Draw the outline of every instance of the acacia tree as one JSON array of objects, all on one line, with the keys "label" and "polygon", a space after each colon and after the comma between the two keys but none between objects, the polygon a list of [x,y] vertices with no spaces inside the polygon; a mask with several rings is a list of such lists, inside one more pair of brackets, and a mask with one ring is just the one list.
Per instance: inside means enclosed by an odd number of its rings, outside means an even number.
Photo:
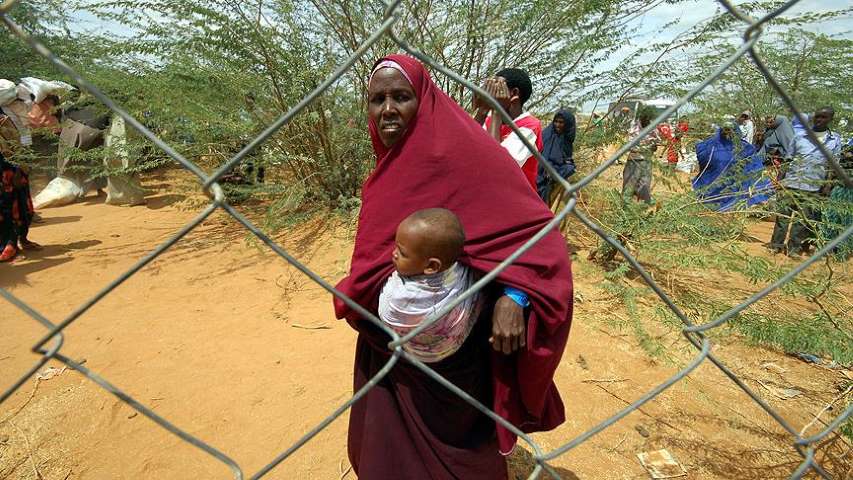
[{"label": "acacia tree", "polygon": [[[45,38],[54,49],[137,115],[142,115],[184,153],[200,161],[221,162],[313,89],[383,21],[384,4],[378,1],[310,0],[76,0],[65,4],[65,11],[84,10],[125,30],[120,34],[84,33],[58,10],[51,16],[31,1],[20,2],[13,12],[28,29]],[[722,13],[666,44],[644,45],[611,72],[601,72],[597,66],[634,37],[633,20],[657,5],[661,0],[574,0],[554,4],[529,0],[452,0],[447,2],[404,0],[395,30],[399,36],[465,77],[477,81],[505,66],[520,66],[530,71],[536,87],[528,108],[542,110],[595,98],[647,91],[681,93],[730,49],[709,50],[708,45],[732,37],[734,19]],[[330,203],[357,197],[360,184],[373,160],[364,130],[363,95],[369,65],[380,56],[398,49],[387,37],[373,46],[350,73],[265,145],[263,151],[287,182],[303,185],[310,199]],[[14,42],[4,42],[0,50],[10,65],[20,65],[18,77],[39,70],[23,61],[14,61],[12,54],[38,64],[38,57]],[[464,106],[470,93],[440,74],[435,79]],[[780,2],[750,2],[751,12],[774,7]],[[733,85],[747,77],[735,74],[723,83]],[[637,61],[649,52],[657,53],[653,61]],[[703,55],[677,56],[691,48]],[[802,79],[803,90],[815,91]],[[58,8],[58,0],[47,3]]]},{"label": "acacia tree", "polygon": [[[75,7],[89,12],[104,21],[124,25],[123,35],[99,35],[97,51],[84,70],[136,112],[149,111],[151,121],[163,125],[163,131],[193,140],[181,146],[188,155],[223,160],[251,136],[295,104],[322,80],[381,23],[385,5],[378,1],[253,0],[247,3],[228,0],[76,0]],[[535,1],[482,0],[441,2],[405,0],[396,30],[400,36],[467,78],[479,80],[505,66],[522,66],[532,73],[537,90],[528,108],[549,108],[569,101],[595,77],[595,65],[614,52],[633,32],[627,25],[633,17],[656,5],[660,0],[575,0],[554,5]],[[282,173],[288,180],[306,185],[311,198],[331,202],[355,197],[373,158],[364,131],[363,97],[367,71],[374,58],[396,49],[387,37],[372,48],[351,73],[271,140],[264,149],[283,167]],[[435,79],[460,102],[466,102],[469,92],[438,74]],[[254,121],[246,122],[242,110],[252,110]],[[246,93],[256,97],[253,106],[247,106]]]},{"label": "acacia tree", "polygon": [[[811,112],[824,105],[832,105],[837,111],[837,116],[849,117],[853,109],[848,93],[853,87],[853,81],[849,73],[853,63],[853,39],[837,38],[796,28],[776,35],[760,45],[760,54],[769,69],[799,107],[805,112]],[[751,60],[745,59],[735,64],[717,83],[696,101],[696,105],[704,112],[718,116],[738,110],[748,109],[761,114],[788,113],[788,108]],[[713,54],[696,60],[695,67],[700,72],[708,71],[725,56],[731,54],[735,48],[728,46]]]},{"label": "acacia tree", "polygon": [[[721,7],[713,15],[680,33],[671,40],[654,42],[641,47],[610,71],[602,72],[582,97],[581,101],[617,99],[628,95],[681,97],[703,80],[742,44],[742,31],[746,27]],[[841,93],[849,90],[849,76],[843,75],[849,68],[849,39],[814,33],[825,22],[832,20],[840,22],[851,17],[853,8],[794,14],[787,13],[765,26],[766,32],[756,47],[772,71],[798,102],[807,110],[821,103],[833,103],[844,109]],[[691,110],[709,118],[750,109],[757,112],[783,111],[779,98],[749,58],[744,56],[696,99]],[[760,17],[786,3],[778,0],[746,2],[737,7],[753,17]]]},{"label": "acacia tree", "polygon": [[[103,20],[123,25],[123,35],[102,36],[101,40],[106,46],[97,64],[125,74],[108,78],[98,74],[97,83],[138,111],[145,111],[162,134],[180,140],[179,150],[203,163],[220,164],[236,152],[320,83],[335,66],[333,55],[306,33],[305,14],[295,2],[262,0],[247,2],[206,0],[178,1],[115,1],[99,2],[80,0],[77,6]],[[269,163],[273,181],[298,185],[311,201],[329,204],[357,196],[361,180],[369,166],[366,141],[352,141],[354,126],[337,121],[349,115],[348,102],[339,88],[333,88],[264,144],[260,151],[263,161]]]},{"label": "acacia tree", "polygon": [[[464,77],[478,82],[504,67],[520,67],[529,71],[534,82],[534,93],[528,108],[542,110],[573,102],[598,75],[596,67],[626,43],[636,31],[630,21],[659,4],[660,0],[631,0],[627,1],[575,0],[563,2],[542,2],[530,0],[455,0],[444,2],[425,0],[407,0],[400,6],[400,20],[394,27],[399,36],[417,48]],[[361,0],[310,0],[321,16],[312,23],[316,29],[333,34],[341,55],[349,54],[380,24],[384,14],[384,5],[380,2]],[[365,76],[371,62],[382,55],[399,50],[389,39],[375,45],[361,61],[357,73],[352,79],[354,85],[363,89]],[[463,105],[469,98],[469,92],[442,75],[436,75],[434,80]]]}]

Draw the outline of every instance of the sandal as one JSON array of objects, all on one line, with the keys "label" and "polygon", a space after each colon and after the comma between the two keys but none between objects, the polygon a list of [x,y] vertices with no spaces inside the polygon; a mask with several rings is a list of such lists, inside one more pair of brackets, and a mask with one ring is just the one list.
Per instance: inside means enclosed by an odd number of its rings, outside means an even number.
[{"label": "sandal", "polygon": [[17,253],[17,249],[11,244],[7,244],[0,255],[0,262],[10,262],[16,257]]}]

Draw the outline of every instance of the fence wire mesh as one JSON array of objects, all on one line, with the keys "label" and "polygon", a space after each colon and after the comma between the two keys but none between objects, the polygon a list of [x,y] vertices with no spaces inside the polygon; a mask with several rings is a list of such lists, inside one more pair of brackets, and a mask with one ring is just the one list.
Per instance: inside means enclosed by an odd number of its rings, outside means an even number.
[{"label": "fence wire mesh", "polygon": [[[383,330],[392,338],[387,347],[393,352],[386,364],[365,386],[287,449],[249,478],[257,479],[265,476],[334,421],[387,375],[401,359],[410,363],[455,394],[514,433],[532,449],[536,465],[529,478],[534,480],[545,473],[556,480],[561,477],[548,462],[566,453],[635,411],[684,378],[708,359],[790,435],[791,446],[804,460],[789,477],[796,480],[813,471],[823,479],[833,478],[816,460],[816,446],[842,425],[853,413],[853,405],[849,406],[816,435],[805,437],[799,432],[712,353],[712,344],[704,333],[724,324],[739,313],[791,280],[853,234],[853,225],[783,276],[712,321],[699,325],[693,323],[625,247],[577,209],[577,192],[597,178],[677,110],[698,95],[741,58],[748,56],[787,106],[806,128],[809,138],[817,145],[840,180],[848,187],[853,187],[853,182],[830,151],[818,140],[802,113],[769,71],[755,47],[762,34],[762,27],[801,0],[790,0],[764,17],[752,19],[727,0],[717,1],[744,26],[742,45],[710,75],[657,117],[631,141],[620,148],[589,174],[575,183],[563,179],[518,129],[498,103],[477,85],[457,74],[396,35],[393,26],[401,19],[400,0],[385,3],[385,18],[378,28],[323,82],[211,175],[178,153],[91,83],[51,52],[47,46],[24,31],[9,15],[17,0],[7,0],[0,5],[0,18],[10,31],[123,119],[174,160],[197,176],[210,203],[199,215],[59,322],[54,323],[6,290],[0,287],[0,295],[27,316],[48,329],[32,348],[39,360],[13,384],[0,394],[1,405],[52,358],[83,375],[165,429],[229,467],[237,480],[247,477],[240,465],[217,448],[181,429],[88,368],[61,353],[65,329],[120,285],[177,243],[219,208],[225,211],[288,263]],[[339,291],[285,250],[227,202],[218,181],[252,151],[257,148],[322,94],[363,56],[370,47],[386,35],[409,54],[484,98],[514,130],[569,198],[550,223],[456,300],[427,319],[420,327],[401,337],[368,311]],[[551,451],[546,451],[530,437],[402,349],[403,345],[460,303],[483,288],[501,272],[563,221],[568,215],[572,215],[617,250],[684,325],[681,333],[699,352],[690,363],[671,377],[617,413]]]}]

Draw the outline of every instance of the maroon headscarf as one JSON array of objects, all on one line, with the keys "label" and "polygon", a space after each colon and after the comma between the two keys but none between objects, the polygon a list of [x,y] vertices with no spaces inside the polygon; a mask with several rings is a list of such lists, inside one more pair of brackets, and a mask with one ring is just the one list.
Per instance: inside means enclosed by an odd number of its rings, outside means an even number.
[{"label": "maroon headscarf", "polygon": [[[391,55],[381,60],[393,60],[405,70],[419,101],[418,111],[401,139],[390,148],[383,146],[373,119],[369,123],[370,135],[377,158],[376,168],[363,185],[362,202],[350,273],[336,288],[375,314],[381,288],[394,269],[391,258],[397,226],[406,217],[419,209],[441,207],[453,211],[460,219],[466,234],[464,253],[461,262],[480,272],[488,272],[525,243],[554,217],[531,188],[518,165],[503,148],[452,99],[436,86],[421,63],[406,55]],[[525,291],[530,298],[532,308],[527,325],[527,347],[509,356],[495,352],[493,357],[494,411],[525,432],[551,430],[565,420],[563,404],[552,379],[566,344],[572,317],[573,294],[570,261],[565,239],[554,229],[499,275],[498,282]],[[361,316],[335,298],[336,317],[348,319],[356,329]],[[508,453],[515,444],[515,435],[498,425],[500,451]]]}]

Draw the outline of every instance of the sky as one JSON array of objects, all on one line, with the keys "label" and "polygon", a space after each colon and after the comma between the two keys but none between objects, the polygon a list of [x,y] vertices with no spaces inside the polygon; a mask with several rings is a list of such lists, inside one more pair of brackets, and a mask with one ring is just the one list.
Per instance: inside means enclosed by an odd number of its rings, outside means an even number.
[{"label": "sky", "polygon": [[[723,8],[716,1],[708,0],[693,0],[693,1],[676,5],[666,4],[656,8],[648,16],[652,22],[662,22],[669,18],[678,17],[687,25],[694,24],[714,14],[715,10]],[[803,0],[785,12],[784,16],[791,16],[811,12],[815,13],[836,10],[853,7],[853,0]],[[842,20],[827,22],[818,26],[822,32],[829,34],[839,34],[846,33],[848,39],[851,35],[851,26]],[[734,1],[735,4],[747,3],[743,1]]]},{"label": "sky", "polygon": [[[723,10],[722,6],[715,0],[691,0],[686,2],[675,4],[663,4],[653,9],[643,16],[635,20],[634,24],[640,27],[641,33],[637,41],[665,41],[674,39],[678,34],[713,16]],[[802,0],[782,15],[788,17],[810,12],[815,13],[838,10],[846,8],[853,8],[853,0]],[[810,25],[806,27],[829,35],[853,38],[853,24],[849,17],[845,19],[838,19]],[[621,60],[631,48],[626,48],[619,54],[615,55],[615,60]],[[671,28],[660,30],[663,26],[674,20],[678,22]],[[737,5],[746,2],[741,0],[733,2]],[[772,24],[766,31],[773,31]]]}]

